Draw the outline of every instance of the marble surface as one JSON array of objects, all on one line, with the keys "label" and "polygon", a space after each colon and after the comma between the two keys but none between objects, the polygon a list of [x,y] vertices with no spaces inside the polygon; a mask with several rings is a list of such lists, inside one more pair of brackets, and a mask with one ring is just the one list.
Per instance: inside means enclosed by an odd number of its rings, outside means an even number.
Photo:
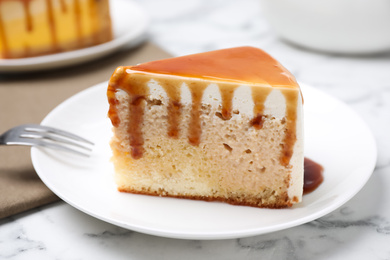
[{"label": "marble surface", "polygon": [[62,202],[57,203],[5,219],[0,220],[0,259],[215,259],[390,259],[390,191],[387,187],[390,183],[390,107],[390,53],[371,56],[346,56],[313,52],[290,45],[280,40],[268,25],[257,0],[226,1],[208,0],[138,0],[151,17],[150,38],[173,55],[180,55],[233,46],[250,45],[262,48],[274,56],[294,74],[298,80],[326,92],[350,105],[366,122],[374,134],[378,145],[378,161],[372,177],[359,193],[347,203],[333,212],[319,219],[300,226],[277,232],[259,236],[238,239],[203,241],[169,239],[142,234],[120,228],[93,218]]}]

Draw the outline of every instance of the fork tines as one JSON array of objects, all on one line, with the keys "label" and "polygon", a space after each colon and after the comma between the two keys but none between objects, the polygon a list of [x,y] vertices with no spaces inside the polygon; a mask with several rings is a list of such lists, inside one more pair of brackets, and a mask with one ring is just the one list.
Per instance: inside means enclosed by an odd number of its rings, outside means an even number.
[{"label": "fork tines", "polygon": [[88,151],[89,152],[93,150],[89,146],[95,145],[90,141],[86,139],[66,131],[47,126],[28,124],[30,125],[24,125],[24,128],[19,135],[20,138],[26,138],[33,143],[33,145],[41,146],[75,153],[80,155],[89,157],[89,154],[84,151]]}]

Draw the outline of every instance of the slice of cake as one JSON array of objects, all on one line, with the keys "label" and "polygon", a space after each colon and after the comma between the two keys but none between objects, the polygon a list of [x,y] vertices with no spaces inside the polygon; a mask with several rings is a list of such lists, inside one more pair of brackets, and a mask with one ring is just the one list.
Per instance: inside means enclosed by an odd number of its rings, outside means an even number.
[{"label": "slice of cake", "polygon": [[112,34],[108,0],[0,0],[0,58],[21,58],[49,54],[82,48],[106,42],[112,40]]},{"label": "slice of cake", "polygon": [[150,62],[128,67],[118,67],[110,79],[107,93],[110,106],[109,115],[112,122],[114,135],[111,142],[116,181],[119,191],[133,193],[212,201],[221,201],[233,204],[273,208],[287,207],[301,201],[303,184],[303,135],[302,100],[299,86],[292,75],[278,62],[262,50],[251,47],[239,47]]}]

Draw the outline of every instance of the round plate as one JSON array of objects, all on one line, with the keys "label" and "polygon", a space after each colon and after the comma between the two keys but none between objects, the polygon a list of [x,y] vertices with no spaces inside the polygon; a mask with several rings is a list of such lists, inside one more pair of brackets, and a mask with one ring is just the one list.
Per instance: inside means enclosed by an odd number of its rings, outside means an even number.
[{"label": "round plate", "polygon": [[358,192],[370,177],[376,163],[376,146],[373,136],[364,122],[353,110],[343,103],[309,86],[301,85],[305,101],[304,107],[305,115],[305,155],[324,166],[324,182],[313,192],[304,196],[303,202],[288,209],[264,209],[232,205],[216,202],[208,202],[121,193],[117,191],[113,178],[113,167],[109,161],[111,154],[109,143],[111,136],[111,124],[107,116],[108,106],[106,96],[106,83],[101,83],[72,97],[57,107],[43,120],[42,124],[61,128],[73,132],[91,140],[96,144],[89,159],[70,154],[41,148],[32,148],[32,159],[34,167],[42,180],[50,189],[65,201],[80,210],[97,218],[122,227],[140,232],[166,237],[189,239],[221,239],[251,236],[284,229],[306,223],[322,216],[334,210],[346,202]]},{"label": "round plate", "polygon": [[108,42],[98,45],[86,48],[60,53],[27,58],[15,59],[0,59],[0,72],[23,72],[57,68],[81,63],[105,56],[106,55],[115,51],[124,46],[134,46],[142,42],[146,37],[146,32],[148,24],[148,17],[141,7],[137,4],[130,0],[110,0],[110,10],[113,28],[114,39]]}]

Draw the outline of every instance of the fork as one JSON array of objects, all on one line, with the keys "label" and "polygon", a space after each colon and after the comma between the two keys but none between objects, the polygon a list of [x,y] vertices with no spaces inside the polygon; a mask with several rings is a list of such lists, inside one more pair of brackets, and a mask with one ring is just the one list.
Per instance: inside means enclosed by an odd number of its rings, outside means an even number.
[{"label": "fork", "polygon": [[68,152],[74,153],[82,156],[89,157],[89,152],[93,151],[89,146],[95,145],[90,141],[71,133],[58,129],[51,127],[44,126],[35,124],[26,124],[18,126],[12,128],[0,135],[0,145],[17,145],[36,146],[40,146],[58,150],[62,150]]}]

